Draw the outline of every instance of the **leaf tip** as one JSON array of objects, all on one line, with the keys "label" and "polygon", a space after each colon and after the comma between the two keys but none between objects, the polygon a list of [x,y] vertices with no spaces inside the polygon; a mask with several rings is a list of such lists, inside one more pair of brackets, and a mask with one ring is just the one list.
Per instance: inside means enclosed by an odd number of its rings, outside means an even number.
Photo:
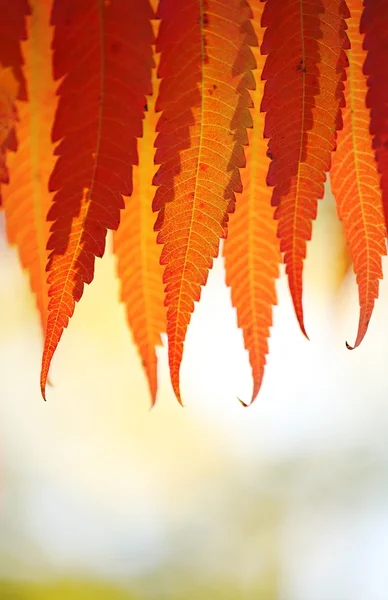
[{"label": "leaf tip", "polygon": [[185,405],[183,403],[180,391],[179,380],[177,381],[172,381],[173,390],[176,398],[179,404],[183,407],[185,407]]},{"label": "leaf tip", "polygon": [[247,403],[243,401],[243,400],[238,397],[237,398],[237,399],[244,408],[247,408],[252,405],[252,404],[254,400],[254,398],[252,398],[251,402]]},{"label": "leaf tip", "polygon": [[46,382],[45,380],[41,378],[40,388],[42,397],[45,402],[46,400]]},{"label": "leaf tip", "polygon": [[365,333],[364,333],[361,335],[359,334],[353,346],[351,345],[346,341],[345,344],[347,349],[349,350],[353,350],[360,346],[361,343],[364,337]]},{"label": "leaf tip", "polygon": [[304,320],[303,309],[301,308],[298,310],[296,306],[295,310],[297,318],[298,323],[301,331],[306,340],[310,341],[310,339],[308,335],[305,327]]},{"label": "leaf tip", "polygon": [[352,347],[347,341],[345,342],[347,350],[353,350],[357,348],[362,342],[367,332],[370,321],[371,316],[371,312],[365,316],[361,311],[360,317],[357,335],[354,345]]},{"label": "leaf tip", "polygon": [[177,393],[175,390],[175,395],[178,401],[178,402],[182,408],[185,408],[185,404],[184,406],[180,393]]},{"label": "leaf tip", "polygon": [[49,376],[49,372],[51,361],[52,355],[52,351],[50,354],[45,346],[45,349],[43,353],[41,370],[40,381],[40,386],[42,398],[46,401],[46,385],[52,386]]}]

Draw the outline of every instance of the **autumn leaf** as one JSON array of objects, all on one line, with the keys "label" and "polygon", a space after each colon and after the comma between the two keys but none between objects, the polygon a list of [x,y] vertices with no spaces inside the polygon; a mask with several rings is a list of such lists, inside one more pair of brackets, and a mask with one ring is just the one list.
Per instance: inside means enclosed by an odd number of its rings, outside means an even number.
[{"label": "autumn leaf", "polygon": [[254,68],[255,62],[248,45],[253,35],[247,16],[247,3],[242,0],[231,0],[225,4],[216,0],[177,2],[170,0],[161,0],[158,15],[162,19],[157,42],[157,51],[161,53],[159,75],[162,79],[157,104],[157,111],[162,111],[157,130],[155,163],[161,165],[153,181],[158,186],[153,205],[154,210],[159,212],[155,227],[158,232],[158,242],[164,244],[160,261],[165,265],[164,278],[166,297],[170,373],[174,392],[181,403],[179,373],[186,331],[194,308],[194,301],[199,301],[201,288],[205,283],[214,258],[218,255],[219,240],[226,235],[228,214],[234,210],[235,192],[243,191],[238,168],[246,165],[242,144],[247,142],[246,127],[252,126],[248,107],[252,104],[246,88],[253,85],[250,69]]},{"label": "autumn leaf", "polygon": [[155,110],[155,101],[158,89],[158,81],[154,70],[153,75],[153,94],[147,98],[147,110],[145,119],[143,136],[139,141],[139,166],[133,169],[133,192],[131,197],[125,198],[126,206],[122,214],[119,230],[113,236],[115,253],[118,259],[118,273],[121,283],[121,299],[125,304],[128,323],[138,348],[147,377],[151,394],[152,405],[156,402],[157,384],[157,359],[155,347],[161,344],[160,334],[166,331],[166,312],[163,302],[162,268],[160,264],[161,247],[156,242],[156,235],[153,230],[155,218],[152,209],[152,201],[155,189],[151,186],[156,169],[153,160],[153,149],[156,136],[156,128],[157,116]]},{"label": "autumn leaf", "polygon": [[370,118],[370,130],[373,137],[373,141],[380,178],[380,183],[383,194],[383,205],[386,224],[388,224],[388,26],[388,5],[386,0],[364,0],[364,8],[360,25],[361,33],[365,34],[364,45],[367,54],[364,65],[364,71],[368,78],[367,106],[371,109]]},{"label": "autumn leaf", "polygon": [[262,53],[268,55],[262,77],[266,82],[261,109],[266,112],[265,136],[269,138],[268,154],[271,159],[267,182],[274,187],[272,201],[276,207],[275,218],[279,221],[278,231],[291,293],[296,313],[302,332],[306,335],[304,323],[302,301],[302,280],[303,262],[306,256],[306,241],[311,239],[312,223],[317,214],[317,200],[323,198],[326,173],[330,167],[331,151],[335,148],[336,132],[341,126],[340,107],[343,103],[343,84],[346,60],[344,50],[348,45],[345,29],[345,19],[348,15],[345,2],[341,0],[267,0],[261,24],[267,28],[261,49]]},{"label": "autumn leaf", "polygon": [[344,223],[345,233],[359,288],[360,316],[357,336],[354,348],[360,344],[366,332],[372,313],[375,300],[378,296],[379,281],[382,277],[381,257],[386,254],[385,239],[386,235],[379,182],[369,128],[369,110],[366,106],[367,87],[363,67],[365,56],[359,31],[359,26],[362,8],[362,0],[347,0],[351,15],[348,21],[348,31],[351,47],[348,51],[349,67],[345,90],[346,106],[343,111],[343,130],[339,132],[337,149],[333,156],[330,176],[332,188],[337,204],[339,217]]},{"label": "autumn leaf", "polygon": [[[9,183],[9,174],[7,166],[7,155],[9,151],[15,152],[18,145],[14,127],[17,115],[13,102],[16,98],[27,101],[26,81],[23,69],[24,62],[21,50],[21,42],[27,38],[26,25],[26,17],[31,14],[30,6],[27,0],[0,0],[0,14],[4,17],[0,18],[0,67],[2,71],[0,86],[0,125],[1,129],[0,138],[0,205],[2,204],[1,185]],[[4,93],[6,97],[6,117],[4,113]],[[12,111],[9,111],[9,99],[12,99]],[[7,122],[4,128],[4,117]]]},{"label": "autumn leaf", "polygon": [[[259,111],[264,86],[261,75],[265,61],[259,49],[255,47],[254,54],[257,62],[256,81],[256,90],[251,94],[255,108],[252,112],[253,116],[253,130],[249,132],[249,147],[246,151],[247,167],[242,172],[243,193],[237,199],[235,214],[231,215],[228,236],[224,245],[224,252],[227,284],[231,287],[232,302],[237,311],[238,326],[242,329],[245,346],[249,353],[254,385],[253,386],[252,401],[256,398],[262,382],[268,349],[268,340],[270,328],[272,324],[272,306],[277,303],[275,283],[278,275],[281,258],[274,217],[274,209],[271,205],[272,190],[265,184],[270,161],[266,155],[267,144],[263,137],[264,125],[264,114]],[[264,4],[258,3],[253,5],[255,30],[259,39],[263,36],[260,24]]]},{"label": "autumn leaf", "polygon": [[112,0],[108,2],[97,2],[93,0],[55,0],[52,15],[54,29],[53,52],[54,76],[56,80],[62,78],[58,91],[59,101],[52,134],[54,142],[60,142],[55,151],[58,159],[50,179],[50,191],[56,191],[48,217],[53,223],[47,248],[51,251],[47,268],[50,302],[41,376],[41,389],[44,397],[47,374],[52,357],[63,331],[74,311],[75,304],[82,296],[84,284],[92,282],[94,271],[94,258],[104,254],[107,229],[117,229],[124,204],[123,196],[132,194],[132,167],[138,163],[137,140],[142,134],[142,122],[147,94],[151,93],[152,45],[154,40],[151,23],[153,13],[148,0]]},{"label": "autumn leaf", "polygon": [[28,38],[22,45],[23,54],[26,61],[25,70],[28,79],[29,93],[29,102],[17,102],[19,117],[17,128],[19,143],[18,151],[10,155],[9,164],[12,175],[9,186],[4,190],[4,205],[9,243],[17,246],[22,266],[29,271],[31,289],[35,293],[44,334],[47,320],[48,290],[46,279],[46,267],[48,254],[46,250],[49,228],[46,218],[51,199],[47,189],[49,176],[54,165],[53,148],[51,141],[51,129],[56,106],[55,85],[51,75],[51,62],[50,49],[52,33],[49,23],[51,0],[35,0],[32,4],[33,11],[27,22]]}]

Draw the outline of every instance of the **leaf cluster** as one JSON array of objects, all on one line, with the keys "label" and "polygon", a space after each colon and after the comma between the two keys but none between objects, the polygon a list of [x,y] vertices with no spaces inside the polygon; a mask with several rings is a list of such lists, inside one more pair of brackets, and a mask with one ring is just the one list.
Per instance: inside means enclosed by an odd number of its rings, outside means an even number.
[{"label": "leaf cluster", "polygon": [[170,373],[174,392],[181,403],[179,376],[186,330],[223,238],[226,276],[252,367],[254,400],[262,384],[280,263],[284,262],[297,318],[306,337],[303,312],[303,264],[328,173],[345,234],[359,289],[360,319],[354,348],[360,344],[367,330],[382,277],[382,256],[386,254],[386,220],[388,200],[388,4],[383,0],[227,0],[12,0],[1,0],[3,18],[0,27],[0,183],[9,241],[17,246],[22,266],[28,271],[37,302],[45,339],[40,382],[43,396],[53,355],[85,286],[93,281],[95,257],[103,257],[107,230],[114,230],[114,248],[128,321],[141,356],[154,403],[157,392],[157,347],[162,333],[167,332]]}]

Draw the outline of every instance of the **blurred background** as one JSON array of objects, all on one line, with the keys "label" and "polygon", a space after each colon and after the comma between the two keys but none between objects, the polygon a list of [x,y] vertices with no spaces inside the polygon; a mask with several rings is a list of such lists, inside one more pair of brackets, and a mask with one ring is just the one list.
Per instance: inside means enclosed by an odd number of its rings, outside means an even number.
[{"label": "blurred background", "polygon": [[383,283],[368,333],[359,350],[347,352],[344,341],[354,342],[358,320],[358,298],[353,274],[348,272],[342,232],[330,193],[320,204],[305,271],[305,314],[310,343],[299,333],[284,275],[279,282],[279,305],[275,310],[267,371],[260,395],[251,408],[243,409],[237,398],[249,401],[252,387],[248,360],[225,283],[222,258],[217,260],[190,325],[182,370],[182,391],[185,407],[181,409],[173,395],[168,374],[166,348],[160,348],[160,388],[157,404],[151,412],[146,381],[126,323],[111,251],[97,263],[95,282],[87,288],[54,358],[47,403],[40,398],[39,379],[42,343],[39,321],[26,276],[20,271],[16,251],[7,247],[2,220],[0,238],[0,598],[30,600],[220,599],[275,600],[384,600],[388,598],[388,279]]}]

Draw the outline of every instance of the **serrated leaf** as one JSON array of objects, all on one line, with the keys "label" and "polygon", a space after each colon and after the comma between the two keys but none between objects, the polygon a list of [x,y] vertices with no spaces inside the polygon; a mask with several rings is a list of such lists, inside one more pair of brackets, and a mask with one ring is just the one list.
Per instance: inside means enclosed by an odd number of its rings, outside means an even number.
[{"label": "serrated leaf", "polygon": [[180,403],[179,374],[185,336],[194,306],[194,301],[198,301],[213,261],[218,252],[220,238],[226,235],[228,214],[234,210],[235,193],[242,190],[238,168],[246,165],[242,144],[247,142],[246,127],[252,126],[248,107],[252,104],[247,90],[253,83],[250,71],[256,64],[248,45],[254,36],[249,24],[246,1],[230,0],[226,3],[215,0],[189,0],[183,4],[169,0],[161,0],[158,15],[162,19],[157,42],[157,51],[161,53],[159,75],[162,79],[156,109],[162,111],[157,130],[155,163],[161,165],[153,181],[158,186],[153,205],[154,211],[160,211],[154,228],[159,231],[158,242],[164,244],[160,262],[165,265],[164,278],[166,296],[170,375],[174,391]]},{"label": "serrated leaf", "polygon": [[55,0],[52,15],[54,28],[53,55],[55,79],[63,78],[58,89],[59,101],[53,131],[53,142],[61,141],[54,152],[59,156],[50,180],[50,191],[56,191],[48,219],[53,221],[48,247],[51,252],[48,265],[50,305],[41,376],[41,386],[43,397],[50,362],[65,327],[83,293],[84,284],[93,280],[95,257],[104,255],[106,230],[118,228],[121,210],[124,206],[123,196],[132,194],[132,167],[138,163],[137,138],[141,137],[146,97],[151,91],[152,48],[153,36],[151,21],[153,13],[148,0],[109,0],[105,2],[92,0]]},{"label": "serrated leaf", "polygon": [[158,89],[158,81],[154,71],[153,82],[153,95],[147,98],[147,110],[145,119],[143,136],[139,141],[139,166],[133,169],[133,192],[131,197],[125,199],[126,206],[121,216],[120,227],[113,237],[115,253],[117,257],[118,274],[121,282],[121,299],[125,304],[128,323],[139,351],[149,384],[152,404],[156,402],[157,386],[157,359],[155,346],[161,345],[161,333],[166,331],[166,312],[163,302],[162,268],[160,264],[161,247],[156,242],[156,235],[152,228],[155,220],[152,208],[152,200],[155,192],[151,184],[156,170],[153,160],[153,151],[156,134],[157,116],[155,112],[155,100]]},{"label": "serrated leaf", "polygon": [[28,17],[27,41],[23,42],[22,47],[23,54],[26,61],[25,70],[28,79],[29,93],[29,102],[17,102],[19,117],[17,131],[19,146],[17,152],[10,155],[9,161],[11,176],[10,184],[4,189],[4,205],[9,243],[17,246],[22,267],[29,271],[31,288],[36,296],[43,332],[45,332],[47,318],[48,290],[46,279],[46,267],[48,254],[46,248],[49,232],[49,228],[46,218],[51,199],[47,189],[49,176],[54,165],[53,148],[51,141],[51,129],[56,106],[55,85],[51,75],[51,60],[50,51],[52,32],[49,22],[51,0],[34,0],[32,16]]},{"label": "serrated leaf", "polygon": [[348,20],[348,34],[351,47],[348,51],[349,66],[345,88],[346,106],[343,111],[343,129],[339,132],[337,149],[333,156],[330,176],[333,193],[336,199],[339,217],[344,223],[345,233],[357,280],[359,291],[360,313],[358,332],[354,347],[358,346],[365,335],[379,291],[379,281],[382,277],[382,264],[381,257],[386,254],[385,240],[386,236],[381,194],[369,127],[369,110],[366,105],[367,82],[363,70],[365,55],[359,30],[362,7],[362,0],[347,0],[351,16]]},{"label": "serrated leaf", "polygon": [[343,84],[346,60],[344,50],[348,45],[345,29],[348,12],[344,0],[267,0],[261,25],[267,27],[262,46],[262,52],[268,55],[263,73],[266,83],[261,109],[266,112],[265,136],[269,138],[268,151],[271,161],[267,182],[274,187],[272,202],[276,208],[275,217],[279,220],[278,233],[295,310],[302,332],[306,335],[303,316],[302,295],[302,280],[303,262],[306,256],[306,242],[311,239],[312,223],[317,214],[317,201],[323,197],[326,174],[330,167],[331,152],[335,147],[336,131],[341,128],[340,107],[343,103]]},{"label": "serrated leaf", "polygon": [[[224,244],[224,253],[227,284],[231,287],[232,304],[236,308],[238,325],[243,331],[245,347],[248,351],[252,370],[253,382],[252,402],[256,397],[262,382],[268,349],[268,340],[272,319],[272,306],[277,303],[275,282],[278,276],[281,257],[274,218],[274,209],[271,205],[272,189],[265,184],[270,160],[266,155],[267,143],[263,138],[264,124],[264,114],[259,111],[264,85],[260,77],[265,63],[259,49],[254,48],[254,54],[257,62],[256,81],[256,90],[251,94],[254,106],[253,113],[253,130],[249,132],[249,146],[246,150],[247,167],[242,172],[243,193],[237,197],[236,211],[230,218],[228,236]],[[262,35],[260,24],[263,7],[262,2],[253,5],[255,30],[260,41]]]}]

